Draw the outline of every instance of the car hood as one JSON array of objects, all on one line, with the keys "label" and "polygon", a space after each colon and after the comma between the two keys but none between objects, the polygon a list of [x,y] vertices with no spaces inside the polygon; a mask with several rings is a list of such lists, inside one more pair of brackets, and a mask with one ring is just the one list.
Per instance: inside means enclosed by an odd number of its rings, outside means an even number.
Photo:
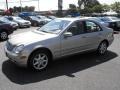
[{"label": "car hood", "polygon": [[9,23],[12,25],[19,25],[17,23],[10,21]]},{"label": "car hood", "polygon": [[44,19],[47,21],[51,21],[51,19]]},{"label": "car hood", "polygon": [[28,22],[30,21],[22,20],[15,20],[18,22],[23,23]]},{"label": "car hood", "polygon": [[41,42],[48,39],[52,38],[56,36],[55,34],[46,33],[35,30],[36,31],[31,31],[18,34],[10,36],[9,42],[13,44],[13,45],[17,45],[24,44],[25,45],[38,42]]}]

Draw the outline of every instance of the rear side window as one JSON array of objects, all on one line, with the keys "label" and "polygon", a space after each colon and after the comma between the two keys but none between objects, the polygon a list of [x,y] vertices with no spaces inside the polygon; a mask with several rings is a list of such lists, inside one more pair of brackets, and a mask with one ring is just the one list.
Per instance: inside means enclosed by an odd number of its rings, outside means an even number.
[{"label": "rear side window", "polygon": [[95,22],[89,21],[85,21],[86,31],[87,33],[88,31],[88,33],[101,31],[101,27],[97,24]]}]

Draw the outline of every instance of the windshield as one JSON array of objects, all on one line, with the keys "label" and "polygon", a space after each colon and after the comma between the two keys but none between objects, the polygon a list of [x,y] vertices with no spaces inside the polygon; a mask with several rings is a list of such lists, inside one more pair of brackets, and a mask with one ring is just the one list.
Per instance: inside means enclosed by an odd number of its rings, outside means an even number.
[{"label": "windshield", "polygon": [[56,34],[61,32],[70,22],[71,21],[64,20],[56,19],[54,20],[53,20],[39,29],[39,31],[50,33],[55,33]]},{"label": "windshield", "polygon": [[7,19],[2,17],[3,18],[0,18],[1,21],[6,22],[11,22]]},{"label": "windshield", "polygon": [[56,17],[54,16],[48,16],[49,19],[56,19]]},{"label": "windshield", "polygon": [[18,17],[13,17],[13,19],[18,20],[24,20],[22,18]]},{"label": "windshield", "polygon": [[118,20],[120,19],[116,17],[102,17],[101,20],[105,22],[107,21]]},{"label": "windshield", "polygon": [[38,18],[34,16],[30,16],[30,18],[34,20],[38,20]]},{"label": "windshield", "polygon": [[107,21],[111,21],[109,18],[103,17],[100,19],[105,22]]},{"label": "windshield", "polygon": [[89,19],[94,20],[99,22],[101,22],[103,21],[98,18],[94,17]]},{"label": "windshield", "polygon": [[49,19],[47,17],[43,16],[38,16],[42,19]]},{"label": "windshield", "polygon": [[119,20],[119,18],[115,17],[110,17],[112,21],[113,20]]}]

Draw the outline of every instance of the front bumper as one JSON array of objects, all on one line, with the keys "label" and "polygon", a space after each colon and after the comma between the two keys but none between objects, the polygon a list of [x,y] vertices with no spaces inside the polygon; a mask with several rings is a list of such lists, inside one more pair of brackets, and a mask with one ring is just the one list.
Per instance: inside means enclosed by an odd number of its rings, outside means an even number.
[{"label": "front bumper", "polygon": [[[18,65],[18,66],[23,67],[27,67],[27,58],[25,58],[26,56],[23,56],[19,54],[16,54],[10,51],[9,52],[5,46],[4,50],[5,48],[5,53],[6,55],[10,60],[11,61]],[[23,57],[24,57],[24,58],[23,58]]]},{"label": "front bumper", "polygon": [[19,27],[30,27],[32,25],[30,24],[20,24]]},{"label": "front bumper", "polygon": [[13,29],[16,30],[18,29],[18,26],[13,26]]}]

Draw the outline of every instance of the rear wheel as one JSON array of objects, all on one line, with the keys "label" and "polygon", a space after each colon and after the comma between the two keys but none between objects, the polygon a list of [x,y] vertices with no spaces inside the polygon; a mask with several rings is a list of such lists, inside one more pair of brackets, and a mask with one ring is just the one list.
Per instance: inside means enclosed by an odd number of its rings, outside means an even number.
[{"label": "rear wheel", "polygon": [[37,25],[37,23],[35,23],[32,25],[36,27]]},{"label": "rear wheel", "polygon": [[39,71],[43,70],[47,68],[50,60],[50,56],[48,52],[42,50],[40,51],[35,51],[31,56],[29,60],[29,63],[28,63],[31,69],[32,68],[34,70]]},{"label": "rear wheel", "polygon": [[102,41],[104,42],[101,42],[97,50],[97,53],[100,55],[102,55],[106,53],[107,49],[108,46],[106,41]]},{"label": "rear wheel", "polygon": [[8,37],[8,33],[4,31],[0,32],[0,39],[2,40],[6,40]]}]

